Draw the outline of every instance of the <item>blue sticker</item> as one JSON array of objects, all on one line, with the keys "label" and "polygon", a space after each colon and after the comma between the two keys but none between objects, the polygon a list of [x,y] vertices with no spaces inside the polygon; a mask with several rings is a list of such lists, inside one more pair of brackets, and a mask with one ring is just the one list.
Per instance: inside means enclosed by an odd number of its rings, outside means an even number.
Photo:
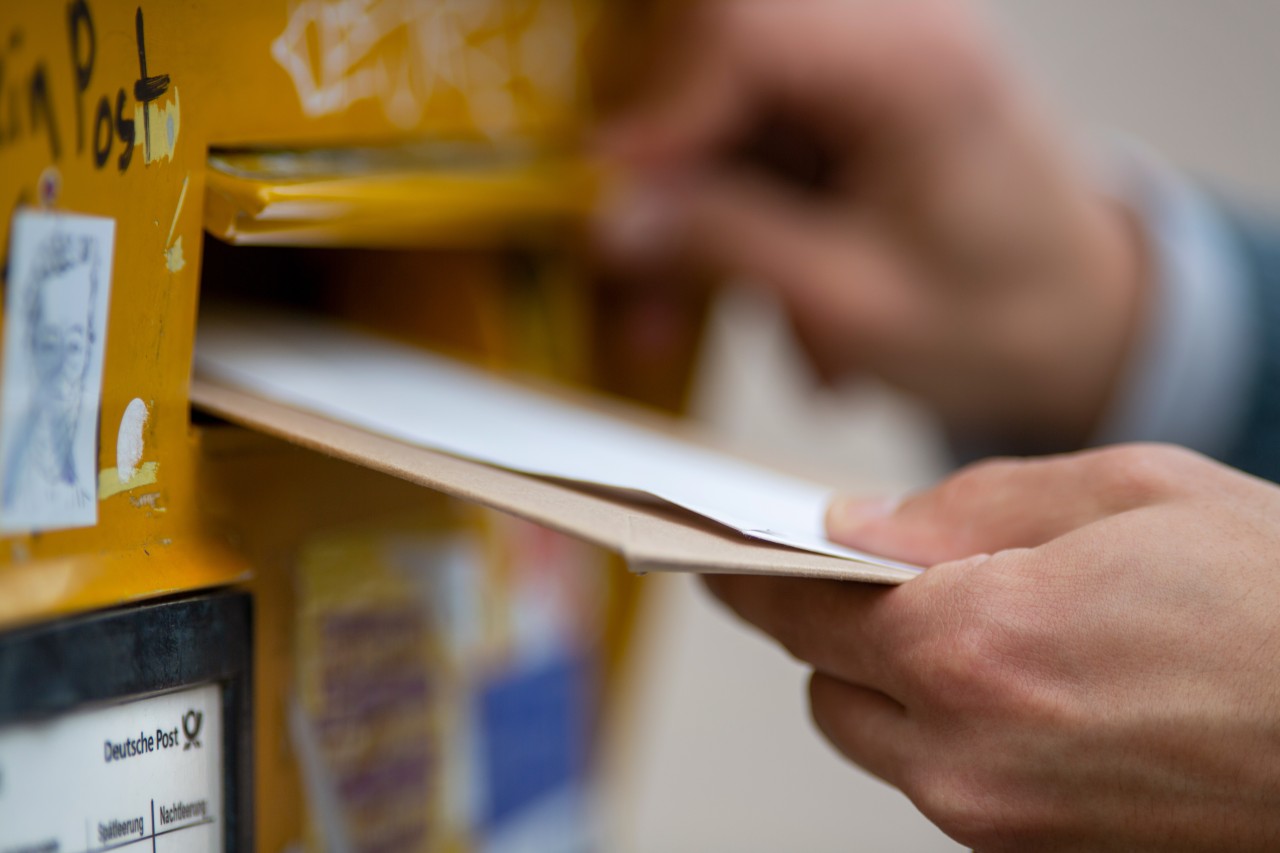
[{"label": "blue sticker", "polygon": [[480,767],[486,779],[487,802],[482,813],[482,827],[493,828],[549,795],[580,784],[586,770],[588,752],[593,732],[593,663],[581,658],[562,658],[537,667],[506,674],[482,688],[477,709],[482,747]]}]

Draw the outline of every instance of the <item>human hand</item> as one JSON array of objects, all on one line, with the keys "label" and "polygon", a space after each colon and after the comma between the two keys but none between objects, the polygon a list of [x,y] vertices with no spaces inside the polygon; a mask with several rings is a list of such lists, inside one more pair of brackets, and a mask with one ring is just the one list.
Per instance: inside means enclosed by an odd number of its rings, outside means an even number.
[{"label": "human hand", "polygon": [[[1111,396],[1139,311],[1143,262],[1140,241],[1125,212],[1098,192],[1055,126],[1006,63],[973,6],[961,0],[714,0],[702,3],[651,100],[605,129],[603,149],[625,178],[599,220],[603,249],[623,266],[662,274],[690,265],[707,267],[767,286],[780,294],[814,363],[827,378],[867,370],[924,399],[958,432],[1066,449],[1089,439]],[[771,156],[810,182],[804,188],[742,162],[743,148],[759,148],[762,137]]]},{"label": "human hand", "polygon": [[980,463],[885,514],[858,503],[833,505],[828,533],[843,544],[934,567],[902,587],[887,589],[833,582],[727,577],[707,580],[713,592],[744,618],[765,630],[815,669],[809,690],[813,716],[819,728],[847,757],[904,791],[944,832],[979,851],[1277,850],[1280,842],[1280,489],[1177,448],[1129,445],[1070,457]]}]

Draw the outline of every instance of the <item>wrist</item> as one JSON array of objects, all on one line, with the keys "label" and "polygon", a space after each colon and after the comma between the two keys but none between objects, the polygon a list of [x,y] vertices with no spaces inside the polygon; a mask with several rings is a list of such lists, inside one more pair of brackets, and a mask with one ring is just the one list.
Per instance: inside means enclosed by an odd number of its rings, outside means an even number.
[{"label": "wrist", "polygon": [[1129,368],[1142,339],[1152,295],[1150,251],[1141,223],[1131,209],[1087,187],[1091,197],[1077,201],[1074,225],[1062,229],[1067,235],[1044,260],[1042,277],[1048,284],[1030,288],[1028,297],[1036,303],[1027,328],[1016,333],[1028,343],[1030,356],[1021,360],[1016,379],[1003,390],[1010,398],[1010,417],[984,445],[999,447],[999,452],[1026,455],[1072,451],[1090,445],[1124,390]]},{"label": "wrist", "polygon": [[1132,207],[1109,197],[1100,197],[1098,248],[1093,272],[1088,279],[1094,307],[1092,322],[1083,328],[1080,344],[1095,349],[1089,358],[1093,365],[1093,378],[1083,385],[1075,428],[1075,447],[1092,445],[1125,390],[1126,379],[1137,356],[1152,313],[1154,287],[1152,249],[1142,219]]}]

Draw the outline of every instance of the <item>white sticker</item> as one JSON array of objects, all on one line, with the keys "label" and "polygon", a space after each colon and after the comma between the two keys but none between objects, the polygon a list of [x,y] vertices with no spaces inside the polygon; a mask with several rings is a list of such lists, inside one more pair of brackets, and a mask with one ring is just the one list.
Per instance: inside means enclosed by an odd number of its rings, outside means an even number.
[{"label": "white sticker", "polygon": [[5,302],[2,390],[0,394],[0,528],[7,532],[51,530],[94,525],[97,520],[96,449],[115,228],[113,219],[21,209],[15,214],[10,235],[11,252]]},{"label": "white sticker", "polygon": [[143,431],[149,416],[149,411],[144,401],[135,397],[128,405],[121,420],[117,440],[117,475],[122,484],[128,484],[137,473],[144,451],[144,438]]}]

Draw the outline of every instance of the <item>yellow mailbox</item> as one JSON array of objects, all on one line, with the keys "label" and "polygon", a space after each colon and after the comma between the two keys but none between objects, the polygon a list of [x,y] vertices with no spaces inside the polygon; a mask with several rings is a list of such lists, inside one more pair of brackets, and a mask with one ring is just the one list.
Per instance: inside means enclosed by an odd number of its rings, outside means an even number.
[{"label": "yellow mailbox", "polygon": [[0,14],[0,243],[5,249],[0,446],[0,849],[98,850],[148,842],[155,849],[367,850],[580,849],[589,843],[587,772],[602,683],[627,627],[630,597],[621,574],[602,571],[603,553],[563,536],[192,412],[188,389],[200,301],[249,298],[328,315],[480,362],[585,382],[593,328],[573,234],[593,194],[593,172],[575,155],[587,107],[587,47],[600,10],[592,0],[61,0],[4,4]]}]

